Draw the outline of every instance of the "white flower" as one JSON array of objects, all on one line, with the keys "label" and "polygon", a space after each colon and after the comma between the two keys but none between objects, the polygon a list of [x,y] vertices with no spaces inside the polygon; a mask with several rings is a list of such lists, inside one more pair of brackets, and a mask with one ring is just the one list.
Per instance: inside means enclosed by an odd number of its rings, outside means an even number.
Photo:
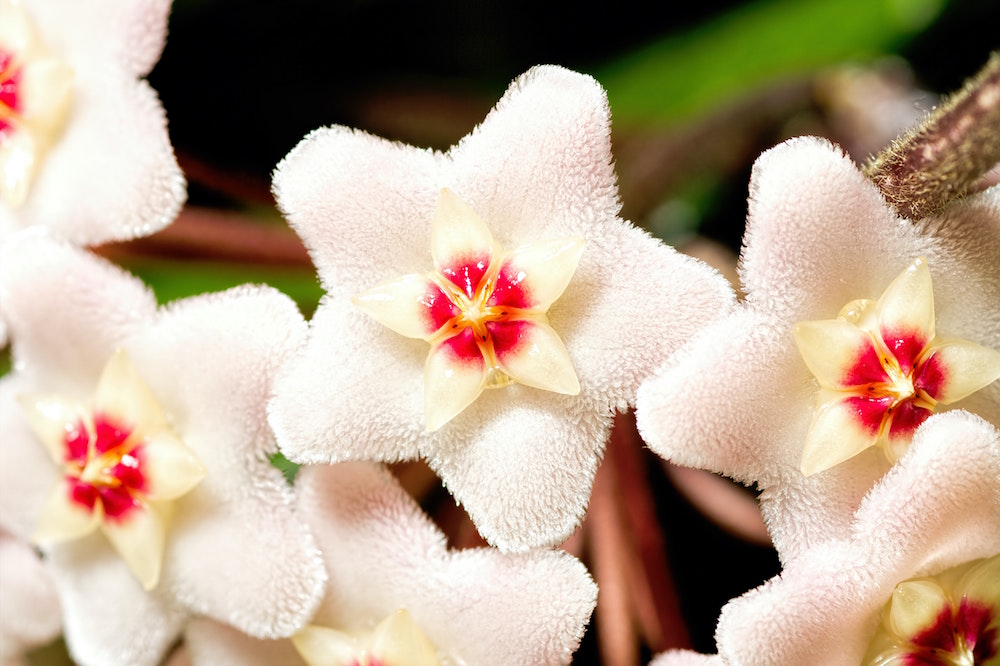
[{"label": "white flower", "polygon": [[[778,552],[786,562],[816,543],[843,536],[863,496],[904,452],[916,425],[933,411],[960,407],[1000,425],[1000,384],[995,382],[1000,333],[1000,187],[952,204],[941,216],[913,222],[897,218],[874,187],[839,149],[814,137],[788,141],[760,156],[753,170],[741,276],[746,299],[733,314],[704,330],[639,391],[637,415],[642,435],[653,450],[678,464],[710,469],[759,486],[763,511]],[[871,402],[853,409],[840,409],[852,401]],[[932,374],[950,375],[948,380],[930,381]]]},{"label": "white flower", "polygon": [[185,197],[185,183],[170,146],[163,109],[154,91],[142,79],[158,60],[164,43],[170,0],[114,1],[0,0],[0,239],[23,227],[45,225],[58,235],[81,245],[151,234],[173,221]]},{"label": "white flower", "polygon": [[255,641],[230,629],[202,619],[194,622],[186,638],[193,663],[240,666],[283,664],[335,665],[380,663],[389,666],[412,664],[503,666],[511,664],[569,664],[596,602],[596,587],[581,563],[563,551],[539,550],[521,554],[504,554],[491,547],[450,551],[441,532],[386,470],[367,462],[302,467],[300,474],[302,516],[309,521],[324,553],[329,579],[327,595],[308,627],[288,641]]},{"label": "white flower", "polygon": [[0,300],[10,328],[14,370],[0,381],[0,487],[0,521],[16,535],[41,542],[63,606],[66,640],[75,659],[82,664],[158,664],[190,615],[205,615],[265,638],[291,635],[311,616],[320,599],[325,576],[309,529],[296,517],[291,490],[267,458],[277,449],[266,421],[266,403],[276,370],[305,337],[305,323],[289,298],[269,288],[246,287],[179,301],[161,310],[142,282],[91,254],[50,239],[43,229],[13,235],[0,253]]},{"label": "white flower", "polygon": [[580,523],[614,412],[632,404],[638,384],[689,336],[730,307],[733,297],[724,279],[705,265],[678,254],[616,216],[619,208],[609,140],[609,112],[604,92],[592,78],[555,67],[537,67],[519,78],[478,128],[445,154],[400,145],[342,127],[316,130],[286,157],[275,173],[274,190],[280,206],[309,249],[327,293],[311,323],[309,342],[278,379],[270,416],[282,450],[290,459],[305,463],[426,458],[490,543],[509,551],[561,542]]},{"label": "white flower", "polygon": [[[706,663],[842,666],[862,664],[957,663],[984,664],[990,661],[961,661],[954,628],[970,620],[962,638],[966,647],[978,642],[981,656],[1000,651],[1000,592],[995,571],[1000,553],[1000,431],[977,416],[958,410],[930,418],[917,431],[909,452],[870,490],[841,537],[815,544],[791,556],[783,552],[783,573],[724,606],[716,633],[719,658],[705,657]],[[655,666],[680,666],[694,662],[692,653],[676,652],[658,657]],[[911,639],[925,648],[937,648],[939,661],[906,661],[901,654],[920,652]],[[956,579],[972,608],[963,610],[959,598],[946,599],[940,590],[951,590]],[[903,661],[867,661],[886,649],[886,641],[898,643],[894,654]],[[955,567],[990,557],[989,569],[950,571]],[[893,636],[883,636],[880,627],[884,615]],[[955,661],[944,658],[951,651]]]}]

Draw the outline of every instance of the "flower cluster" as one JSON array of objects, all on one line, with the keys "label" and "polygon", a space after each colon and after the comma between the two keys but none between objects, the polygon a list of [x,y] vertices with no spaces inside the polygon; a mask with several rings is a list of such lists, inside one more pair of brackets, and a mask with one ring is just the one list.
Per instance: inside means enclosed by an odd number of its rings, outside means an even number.
[{"label": "flower cluster", "polygon": [[[605,92],[591,76],[541,65],[518,77],[480,125],[446,152],[418,149],[339,125],[314,130],[277,165],[272,184],[278,207],[308,250],[326,294],[308,322],[289,297],[269,285],[246,285],[160,304],[148,286],[87,246],[151,234],[172,223],[185,199],[185,185],[167,138],[164,109],[145,80],[163,46],[170,1],[0,0],[0,345],[9,346],[12,368],[0,382],[0,662],[11,665],[61,632],[76,663],[348,666],[562,664],[570,662],[597,603],[597,586],[583,563],[560,547],[582,523],[616,414],[634,408],[641,435],[653,451],[677,464],[719,472],[759,488],[761,508],[784,568],[781,575],[725,605],[717,629],[718,656],[668,651],[654,663],[854,664],[991,663],[1000,649],[1000,185],[967,197],[920,221],[901,218],[838,147],[817,138],[795,138],[763,154],[754,166],[741,267],[742,299],[719,272],[655,239],[620,216]],[[423,460],[467,513],[486,546],[455,550],[386,464]]]}]

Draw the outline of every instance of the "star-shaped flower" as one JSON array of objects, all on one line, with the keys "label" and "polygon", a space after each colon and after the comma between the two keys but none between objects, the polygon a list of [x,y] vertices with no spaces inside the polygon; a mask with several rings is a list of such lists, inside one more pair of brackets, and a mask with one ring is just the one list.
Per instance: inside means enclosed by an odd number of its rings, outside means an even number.
[{"label": "star-shaped flower", "polygon": [[892,462],[900,459],[918,426],[934,412],[938,404],[948,405],[967,397],[1000,377],[1000,352],[963,340],[942,341],[935,336],[934,304],[930,273],[926,261],[918,259],[894,280],[877,301],[862,299],[846,304],[837,319],[801,322],[792,330],[806,365],[818,380],[821,389],[803,453],[802,472],[809,474],[826,469],[876,444]]},{"label": "star-shaped flower", "polygon": [[424,399],[427,430],[435,431],[473,402],[486,387],[502,387],[514,382],[567,395],[578,395],[580,386],[565,348],[544,314],[565,289],[574,272],[583,249],[583,238],[562,239],[524,246],[505,255],[479,217],[450,191],[443,189],[430,231],[435,270],[431,275],[408,275],[354,296],[353,303],[401,335],[427,340],[432,346],[425,365]]},{"label": "star-shaped flower", "polygon": [[[710,469],[760,487],[762,509],[779,552],[786,559],[815,543],[843,535],[860,500],[892,464],[874,443],[884,434],[894,459],[901,455],[916,424],[933,401],[939,414],[947,401],[1000,425],[1000,387],[990,369],[1000,345],[1000,187],[954,204],[938,217],[914,222],[897,218],[875,188],[837,147],[817,138],[798,138],[762,154],[752,173],[746,234],[741,259],[741,278],[746,299],[731,315],[704,330],[639,391],[637,414],[642,435],[653,450],[679,464]],[[866,403],[851,412],[852,401]],[[989,384],[964,398],[969,389]]]},{"label": "star-shaped flower", "polygon": [[[609,140],[609,111],[603,90],[592,78],[555,67],[538,67],[519,78],[480,126],[445,154],[407,147],[341,127],[316,130],[288,155],[276,170],[274,188],[280,206],[310,251],[327,294],[313,318],[308,343],[279,379],[270,417],[285,455],[302,463],[426,458],[490,543],[512,551],[564,540],[581,520],[614,411],[627,409],[641,380],[689,336],[730,307],[734,296],[723,278],[703,264],[679,254],[618,218],[619,207]],[[373,319],[366,310],[413,339],[407,339]]]},{"label": "star-shaped flower", "polygon": [[185,183],[170,146],[163,110],[153,90],[142,79],[156,63],[164,44],[170,0],[144,0],[111,6],[97,0],[67,3],[51,0],[0,0],[0,240],[18,229],[39,224],[76,243],[91,244],[149,234],[167,225],[176,215],[185,197]]},{"label": "star-shaped flower", "polygon": [[[982,419],[959,409],[933,417],[917,430],[910,451],[870,490],[841,537],[817,543],[793,555],[781,553],[785,566],[780,575],[729,603],[722,610],[716,633],[719,657],[703,657],[705,663],[804,664],[822,666],[932,664],[990,664],[1000,649],[1000,575],[1000,431]],[[657,658],[655,666],[678,666],[700,662],[689,652],[673,652]]]},{"label": "star-shaped flower", "polygon": [[74,659],[81,664],[158,664],[191,615],[204,615],[262,637],[289,636],[311,616],[321,597],[325,576],[309,529],[296,517],[292,490],[267,459],[277,448],[266,422],[266,403],[276,370],[305,337],[306,324],[289,298],[269,288],[241,288],[179,301],[161,310],[142,282],[89,253],[54,240],[38,228],[11,236],[0,252],[0,301],[10,327],[14,370],[0,381],[0,488],[0,522],[21,539],[36,538],[55,581],[63,611],[65,635]]},{"label": "star-shaped flower", "polygon": [[552,665],[569,663],[596,602],[596,587],[581,563],[563,551],[540,549],[524,554],[504,554],[490,547],[449,551],[443,534],[385,469],[369,463],[305,466],[300,472],[302,514],[312,527],[323,552],[330,579],[326,597],[310,624],[288,641],[256,641],[210,621],[198,620],[188,633],[188,648],[195,663],[255,665],[280,664],[390,666],[472,664],[483,666],[518,664]]}]

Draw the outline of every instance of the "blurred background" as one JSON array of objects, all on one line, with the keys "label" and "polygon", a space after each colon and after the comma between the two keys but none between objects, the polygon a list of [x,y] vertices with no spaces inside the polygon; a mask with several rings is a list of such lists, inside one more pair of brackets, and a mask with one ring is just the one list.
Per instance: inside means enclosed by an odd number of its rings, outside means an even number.
[{"label": "blurred background", "polygon": [[[162,97],[178,159],[189,180],[189,205],[176,224],[152,238],[108,246],[100,250],[149,281],[162,301],[248,282],[267,282],[291,294],[309,316],[322,293],[306,253],[275,210],[269,189],[272,168],[309,130],[341,123],[407,143],[445,150],[479,123],[516,76],[536,64],[557,64],[594,75],[607,89],[612,111],[614,149],[625,218],[733,275],[746,211],[747,182],[754,157],[789,136],[817,133],[841,144],[860,164],[980,68],[1000,42],[1000,4],[994,0],[707,0],[679,3],[511,0],[506,2],[373,0],[250,2],[246,0],[175,0],[167,46],[149,80]],[[598,611],[574,663],[642,664],[665,647],[684,645],[714,653],[713,629],[721,605],[778,572],[778,563],[754,508],[753,491],[706,474],[670,467],[641,447],[628,416],[621,418],[598,478],[588,523],[566,547],[584,559],[602,587]],[[416,464],[397,466],[397,473],[459,547],[481,543],[428,470]],[[37,652],[34,664],[66,663],[56,646]]]}]

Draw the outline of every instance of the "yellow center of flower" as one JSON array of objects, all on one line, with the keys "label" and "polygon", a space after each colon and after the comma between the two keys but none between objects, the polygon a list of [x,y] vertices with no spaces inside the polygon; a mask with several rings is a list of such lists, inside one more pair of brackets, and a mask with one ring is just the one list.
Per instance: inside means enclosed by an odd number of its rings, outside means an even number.
[{"label": "yellow center of flower", "polygon": [[882,621],[872,640],[862,663],[866,666],[881,666],[891,664],[901,666],[984,666],[997,663],[1000,658],[1000,555],[988,559],[974,561],[948,570],[934,577],[911,579],[897,585],[882,612]]},{"label": "yellow center of flower", "polygon": [[514,383],[575,396],[581,389],[567,351],[546,316],[550,306],[562,294],[574,274],[585,244],[582,238],[557,239],[523,246],[505,253],[477,214],[451,191],[443,189],[431,228],[431,253],[435,270],[425,274],[409,274],[356,295],[352,300],[355,305],[381,323],[404,336],[426,340],[431,346],[424,368],[426,430],[435,431],[468,407],[485,389],[502,387]]},{"label": "yellow center of flower", "polygon": [[50,53],[37,37],[32,22],[20,5],[9,0],[0,0],[0,196],[11,208],[23,204],[42,157],[55,141],[64,126],[71,99],[72,69]]},{"label": "yellow center of flower", "polygon": [[33,394],[20,397],[28,422],[61,470],[61,477],[44,508],[33,539],[42,546],[79,538],[100,528],[145,588],[152,589],[159,580],[166,525],[164,512],[170,503],[190,491],[204,477],[204,468],[194,455],[168,428],[163,410],[137,374],[127,354],[120,350],[108,363],[100,379],[93,408],[54,394]]},{"label": "yellow center of flower", "polygon": [[316,625],[309,625],[292,637],[292,642],[308,666],[441,666],[436,650],[406,610],[400,609],[379,623],[370,633],[352,634]]},{"label": "yellow center of flower", "polygon": [[918,259],[893,281],[877,301],[862,299],[846,304],[836,319],[800,322],[793,331],[802,357],[821,387],[802,458],[802,471],[807,475],[828,469],[872,446],[879,446],[890,461],[896,461],[905,453],[917,428],[941,405],[950,405],[1000,378],[1000,353],[965,340],[941,339],[936,335],[933,294],[929,269],[925,260]]}]

